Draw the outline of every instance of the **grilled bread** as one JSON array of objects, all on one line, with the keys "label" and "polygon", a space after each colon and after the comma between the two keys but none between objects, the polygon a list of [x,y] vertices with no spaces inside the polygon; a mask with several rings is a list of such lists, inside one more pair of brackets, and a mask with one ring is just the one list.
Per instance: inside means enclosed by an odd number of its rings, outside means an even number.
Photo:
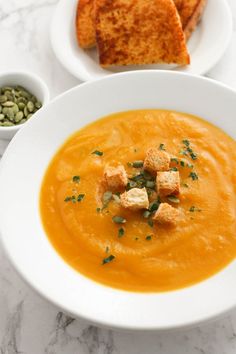
[{"label": "grilled bread", "polygon": [[175,4],[180,16],[182,24],[183,29],[185,33],[186,39],[188,40],[192,33],[195,29],[200,19],[206,4],[206,0],[174,0]]},{"label": "grilled bread", "polygon": [[130,65],[160,63],[174,63],[180,65],[187,65],[190,61],[179,15],[173,0],[95,0],[95,18],[96,38],[101,66],[105,67],[113,65]]},{"label": "grilled bread", "polygon": [[94,10],[94,0],[79,0],[77,8],[76,21],[76,27],[78,43],[79,43],[80,47],[84,48],[88,48],[93,47],[96,43],[95,37],[94,16],[93,12]]}]

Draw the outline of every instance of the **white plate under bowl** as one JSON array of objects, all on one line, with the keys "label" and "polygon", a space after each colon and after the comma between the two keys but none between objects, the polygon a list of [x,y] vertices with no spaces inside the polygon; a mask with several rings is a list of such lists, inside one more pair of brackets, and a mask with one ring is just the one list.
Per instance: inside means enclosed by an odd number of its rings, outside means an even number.
[{"label": "white plate under bowl", "polygon": [[60,0],[55,11],[51,29],[51,38],[52,46],[57,57],[60,62],[69,72],[82,81],[87,81],[100,78],[117,72],[148,69],[148,70],[157,69],[171,69],[187,73],[200,75],[205,73],[213,67],[221,57],[226,49],[232,34],[232,16],[228,5],[227,0],[208,0],[206,8],[202,19],[196,30],[189,41],[188,45],[191,57],[191,65],[186,67],[176,68],[166,65],[153,65],[137,66],[119,67],[106,70],[100,67],[98,63],[97,49],[82,50],[77,44],[75,28],[75,21],[77,2],[79,0]]},{"label": "white plate under bowl", "polygon": [[102,79],[80,85],[57,98],[39,111],[36,117],[18,132],[4,154],[0,167],[0,225],[3,244],[12,263],[25,280],[43,296],[72,315],[84,318],[94,323],[110,327],[134,329],[169,329],[187,326],[218,316],[236,305],[236,261],[232,263],[218,274],[194,286],[176,291],[160,293],[136,293],[123,291],[107,287],[85,277],[67,265],[51,245],[42,226],[39,210],[39,195],[42,179],[49,162],[57,150],[70,135],[85,125],[101,117],[115,112],[136,109],[149,109],[160,108],[189,113],[202,117],[223,129],[228,134],[236,139],[236,92],[214,81],[200,77],[168,71],[139,71],[112,75]]}]

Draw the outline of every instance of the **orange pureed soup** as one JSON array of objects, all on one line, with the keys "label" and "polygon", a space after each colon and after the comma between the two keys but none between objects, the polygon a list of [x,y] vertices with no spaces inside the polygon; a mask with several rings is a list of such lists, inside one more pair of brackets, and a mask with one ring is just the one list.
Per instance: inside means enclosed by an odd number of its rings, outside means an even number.
[{"label": "orange pureed soup", "polygon": [[[57,251],[67,263],[86,276],[109,286],[131,291],[151,292],[168,291],[188,286],[208,278],[220,270],[235,258],[236,254],[236,142],[221,130],[201,119],[187,114],[160,110],[140,110],[119,113],[103,118],[85,127],[69,138],[55,155],[46,172],[41,188],[40,205],[42,221],[49,239]],[[181,180],[180,194],[168,202],[178,210],[180,216],[175,225],[159,224],[152,221],[152,212],[145,214],[145,210],[134,210],[125,209],[120,205],[118,193],[104,195],[104,169],[108,166],[124,165],[130,179],[141,172],[141,167],[134,168],[132,162],[144,160],[146,152],[151,147],[156,147],[169,153],[172,157],[170,169],[179,171]],[[121,224],[114,222],[114,216],[119,216],[127,222]]]}]

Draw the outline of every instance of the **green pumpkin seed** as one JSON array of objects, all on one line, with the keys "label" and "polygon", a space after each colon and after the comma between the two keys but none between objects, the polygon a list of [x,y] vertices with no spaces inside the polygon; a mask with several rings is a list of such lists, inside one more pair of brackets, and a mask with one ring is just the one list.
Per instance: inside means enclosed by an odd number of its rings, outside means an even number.
[{"label": "green pumpkin seed", "polygon": [[9,120],[13,121],[14,119],[14,115],[15,117],[14,113],[13,108],[8,108],[8,111],[7,116],[9,119]]},{"label": "green pumpkin seed", "polygon": [[33,112],[34,110],[34,103],[31,101],[30,100],[27,104],[27,108],[29,112]]},{"label": "green pumpkin seed", "polygon": [[42,105],[38,100],[35,104],[35,106],[38,110],[39,109],[43,106]]},{"label": "green pumpkin seed", "polygon": [[11,92],[12,91],[12,87],[8,86],[4,86],[3,88],[2,86],[2,91],[5,92],[6,91],[10,91]]},{"label": "green pumpkin seed", "polygon": [[5,115],[0,113],[0,121],[4,120],[5,116]]},{"label": "green pumpkin seed", "polygon": [[25,114],[21,111],[18,111],[20,112],[16,113],[14,121],[17,123],[21,121],[23,119],[24,115]]},{"label": "green pumpkin seed", "polygon": [[5,107],[2,109],[2,113],[5,115],[7,115],[8,111],[8,109],[9,108]]},{"label": "green pumpkin seed", "polygon": [[13,107],[14,106],[14,102],[10,101],[8,101],[4,103],[3,102],[2,106],[7,107]]},{"label": "green pumpkin seed", "polygon": [[19,102],[18,105],[19,110],[22,110],[23,111],[25,107],[25,103],[21,102]]},{"label": "green pumpkin seed", "polygon": [[27,120],[29,120],[33,115],[31,112],[29,115],[28,113]]},{"label": "green pumpkin seed", "polygon": [[14,125],[14,123],[7,121],[3,121],[5,122],[1,123],[1,125],[6,127],[9,126],[7,127],[12,126]]},{"label": "green pumpkin seed", "polygon": [[2,106],[0,104],[0,114],[2,111]]},{"label": "green pumpkin seed", "polygon": [[28,120],[24,118],[24,120],[23,118],[20,122],[20,124],[26,123],[25,122]]},{"label": "green pumpkin seed", "polygon": [[2,95],[0,97],[0,102],[1,104],[7,101],[7,97],[8,96]]},{"label": "green pumpkin seed", "polygon": [[20,91],[21,96],[29,100],[31,97],[31,95],[26,91],[22,91],[24,90]]},{"label": "green pumpkin seed", "polygon": [[25,104],[27,103],[27,99],[24,97],[20,97],[17,99],[17,103],[21,103],[21,102]]},{"label": "green pumpkin seed", "polygon": [[18,113],[19,111],[19,106],[18,108],[17,104],[13,104],[15,105],[12,107],[14,114]]},{"label": "green pumpkin seed", "polygon": [[29,113],[27,107],[27,105],[24,109],[24,113],[25,117],[27,117]]}]

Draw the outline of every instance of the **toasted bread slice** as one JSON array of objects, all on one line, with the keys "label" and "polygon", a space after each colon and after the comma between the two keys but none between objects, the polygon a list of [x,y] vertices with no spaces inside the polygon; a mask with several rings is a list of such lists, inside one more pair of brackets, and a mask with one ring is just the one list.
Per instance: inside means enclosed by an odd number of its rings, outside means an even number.
[{"label": "toasted bread slice", "polygon": [[183,29],[185,33],[186,39],[189,39],[192,33],[195,29],[201,17],[206,4],[206,0],[174,0],[175,4],[180,16],[182,24]]},{"label": "toasted bread slice", "polygon": [[115,65],[130,65],[160,63],[173,63],[181,65],[185,65],[189,64],[190,60],[180,19],[175,4],[172,0],[95,0],[95,21],[96,37],[99,54],[100,64],[104,67]]},{"label": "toasted bread slice", "polygon": [[94,0],[79,0],[77,8],[76,21],[76,29],[78,42],[81,48],[89,48],[94,46],[96,42],[95,34],[94,19]]}]

